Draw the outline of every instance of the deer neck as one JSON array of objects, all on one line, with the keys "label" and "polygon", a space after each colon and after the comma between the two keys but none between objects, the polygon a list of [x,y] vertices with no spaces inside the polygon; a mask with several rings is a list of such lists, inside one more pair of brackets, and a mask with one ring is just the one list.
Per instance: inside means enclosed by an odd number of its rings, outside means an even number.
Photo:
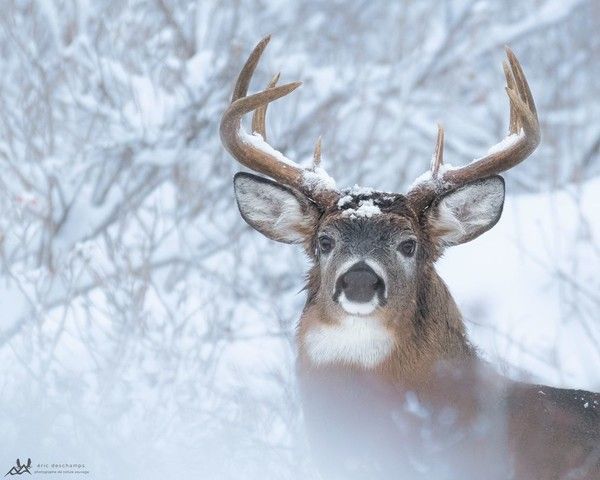
[{"label": "deer neck", "polygon": [[299,369],[306,373],[342,371],[353,372],[358,375],[376,377],[387,383],[412,388],[428,384],[433,372],[442,364],[469,363],[477,357],[467,338],[461,314],[448,289],[433,267],[424,272],[417,289],[417,297],[413,307],[402,311],[384,313],[376,318],[335,318],[322,307],[311,292],[310,284],[308,300],[302,315],[298,331]]}]

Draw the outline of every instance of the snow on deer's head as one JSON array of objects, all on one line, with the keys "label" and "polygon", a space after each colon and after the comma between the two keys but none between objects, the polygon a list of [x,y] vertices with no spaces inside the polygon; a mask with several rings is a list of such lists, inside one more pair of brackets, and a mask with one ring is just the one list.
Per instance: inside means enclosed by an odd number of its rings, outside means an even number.
[{"label": "snow on deer's head", "polygon": [[[282,242],[302,244],[313,262],[308,285],[308,299],[300,324],[300,348],[315,365],[352,364],[365,368],[377,367],[395,350],[415,340],[419,326],[414,323],[429,318],[423,311],[439,309],[439,292],[430,292],[434,263],[446,247],[470,241],[491,228],[500,219],[504,198],[504,181],[497,174],[513,166],[528,156],[539,143],[539,128],[533,100],[519,63],[510,50],[505,68],[511,109],[510,136],[487,155],[462,168],[448,168],[443,165],[443,130],[439,128],[437,145],[430,172],[405,194],[381,192],[366,188],[338,189],[320,166],[320,142],[315,150],[313,169],[303,169],[266,144],[265,117],[268,103],[291,92],[299,83],[276,86],[276,77],[263,92],[247,96],[248,85],[258,61],[268,42],[268,37],[258,44],[239,75],[232,101],[221,122],[221,138],[228,151],[242,164],[274,180],[247,173],[238,173],[234,180],[236,198],[242,216],[248,224],[271,239]],[[241,116],[254,110],[252,136],[241,129]]]}]

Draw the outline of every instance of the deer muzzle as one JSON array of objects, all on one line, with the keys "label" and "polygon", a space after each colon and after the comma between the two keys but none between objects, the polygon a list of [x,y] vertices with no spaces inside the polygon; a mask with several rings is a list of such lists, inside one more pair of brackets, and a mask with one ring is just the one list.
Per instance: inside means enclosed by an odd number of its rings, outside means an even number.
[{"label": "deer muzzle", "polygon": [[[345,310],[349,310],[349,313],[369,313],[377,307],[385,302],[385,283],[382,277],[376,273],[374,269],[364,261],[359,261],[338,277],[334,295],[334,300],[342,305]],[[372,306],[366,310],[366,306]]]}]

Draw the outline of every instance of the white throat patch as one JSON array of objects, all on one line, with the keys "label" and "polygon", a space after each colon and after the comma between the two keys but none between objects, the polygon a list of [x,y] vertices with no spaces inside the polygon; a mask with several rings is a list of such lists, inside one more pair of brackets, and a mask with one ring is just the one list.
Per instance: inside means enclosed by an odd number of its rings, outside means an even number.
[{"label": "white throat patch", "polygon": [[352,364],[370,368],[375,367],[389,356],[393,349],[394,343],[393,337],[380,323],[376,318],[364,316],[346,316],[339,324],[331,325],[322,324],[313,328],[306,333],[305,340],[305,346],[309,357],[315,365],[325,365],[335,363]]}]

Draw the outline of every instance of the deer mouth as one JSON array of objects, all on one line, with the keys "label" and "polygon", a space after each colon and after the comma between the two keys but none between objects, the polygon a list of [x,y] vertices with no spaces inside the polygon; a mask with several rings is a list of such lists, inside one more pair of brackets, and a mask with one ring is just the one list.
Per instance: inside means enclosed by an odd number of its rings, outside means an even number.
[{"label": "deer mouth", "polygon": [[367,315],[373,312],[376,308],[385,304],[385,283],[382,277],[376,273],[374,269],[364,261],[359,261],[338,277],[333,298],[347,313],[354,315]]}]

